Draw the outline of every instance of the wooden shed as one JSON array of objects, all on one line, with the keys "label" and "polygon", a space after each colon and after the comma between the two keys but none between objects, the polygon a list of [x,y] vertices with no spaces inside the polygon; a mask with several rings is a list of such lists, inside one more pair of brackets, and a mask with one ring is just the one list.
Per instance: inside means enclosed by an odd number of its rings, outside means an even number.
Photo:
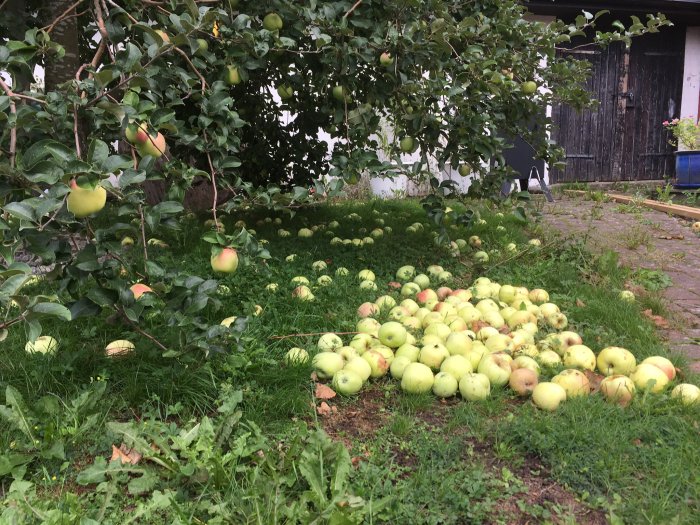
[{"label": "wooden shed", "polygon": [[566,168],[548,170],[549,183],[601,181],[605,182],[657,180],[674,177],[674,147],[668,143],[668,135],[661,122],[677,117],[697,117],[700,113],[700,0],[533,0],[526,3],[529,11],[546,21],[548,17],[570,20],[585,10],[592,12],[609,9],[610,14],[605,17],[610,23],[618,19],[628,24],[630,15],[642,16],[648,13],[664,13],[673,23],[673,27],[663,27],[660,33],[646,35],[633,39],[631,50],[617,42],[605,49],[595,46],[581,46],[579,41],[572,45],[573,49],[559,51],[564,55],[591,62],[591,76],[586,85],[599,102],[598,107],[578,113],[565,105],[551,108],[551,113],[556,129],[553,139],[566,150]]}]

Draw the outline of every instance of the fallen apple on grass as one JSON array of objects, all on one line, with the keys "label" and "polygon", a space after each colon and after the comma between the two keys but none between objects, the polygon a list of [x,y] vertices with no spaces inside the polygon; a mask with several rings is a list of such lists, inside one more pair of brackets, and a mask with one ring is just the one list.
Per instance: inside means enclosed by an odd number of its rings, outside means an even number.
[{"label": "fallen apple on grass", "polygon": [[25,351],[28,353],[55,354],[59,346],[58,340],[50,336],[44,335],[38,337],[33,341],[28,341],[25,345]]},{"label": "fallen apple on grass", "polygon": [[558,384],[551,382],[543,382],[536,385],[532,391],[531,397],[534,404],[539,408],[544,410],[553,411],[557,409],[560,405],[560,404],[566,400],[567,396],[565,389]]}]

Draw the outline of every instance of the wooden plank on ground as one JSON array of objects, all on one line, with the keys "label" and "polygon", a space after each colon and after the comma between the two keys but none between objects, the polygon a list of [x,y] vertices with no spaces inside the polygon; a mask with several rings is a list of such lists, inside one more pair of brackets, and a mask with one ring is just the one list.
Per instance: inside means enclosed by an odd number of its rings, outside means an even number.
[{"label": "wooden plank on ground", "polygon": [[[648,199],[641,201],[629,196],[612,193],[606,193],[604,194],[608,199],[625,204],[634,203],[659,211],[695,220],[700,220],[700,208],[696,208],[682,205],[661,203],[661,202]],[[580,190],[564,190],[565,193],[572,195],[586,195],[588,192]]]}]

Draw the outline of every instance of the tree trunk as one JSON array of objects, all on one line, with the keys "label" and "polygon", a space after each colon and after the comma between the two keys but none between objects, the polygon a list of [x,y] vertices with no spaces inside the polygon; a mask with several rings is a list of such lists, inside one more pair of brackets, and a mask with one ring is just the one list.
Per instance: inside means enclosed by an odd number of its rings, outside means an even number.
[{"label": "tree trunk", "polygon": [[[74,78],[75,74],[82,64],[80,57],[78,22],[75,16],[69,16],[75,14],[75,8],[69,15],[56,25],[51,34],[52,39],[65,48],[65,56],[60,60],[51,60],[47,61],[45,72],[45,88],[47,92],[55,89],[58,85]],[[52,0],[48,23],[52,22],[62,14],[73,4],[75,0]]]}]

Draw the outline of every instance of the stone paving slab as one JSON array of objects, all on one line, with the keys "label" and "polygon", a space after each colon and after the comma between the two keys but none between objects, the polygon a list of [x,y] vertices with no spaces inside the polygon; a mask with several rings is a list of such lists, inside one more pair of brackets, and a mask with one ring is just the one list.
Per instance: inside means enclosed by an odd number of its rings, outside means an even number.
[{"label": "stone paving slab", "polygon": [[672,280],[674,284],[660,292],[670,310],[679,321],[672,329],[662,331],[670,349],[686,355],[694,371],[700,372],[700,238],[691,231],[689,221],[660,212],[643,208],[633,208],[612,202],[598,202],[560,195],[554,203],[547,203],[543,210],[545,224],[568,236],[573,235],[585,240],[590,250],[599,253],[609,249],[617,252],[622,263],[632,268],[664,271]]}]

